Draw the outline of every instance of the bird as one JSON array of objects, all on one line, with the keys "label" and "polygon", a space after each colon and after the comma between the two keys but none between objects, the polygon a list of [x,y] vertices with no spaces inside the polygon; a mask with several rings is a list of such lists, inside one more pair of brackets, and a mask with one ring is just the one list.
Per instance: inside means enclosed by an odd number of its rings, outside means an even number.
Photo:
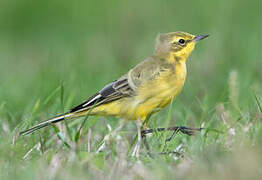
[{"label": "bird", "polygon": [[116,80],[106,85],[99,91],[79,105],[74,107],[66,113],[59,115],[21,132],[20,135],[26,135],[42,128],[64,120],[81,117],[86,115],[113,116],[122,118],[128,121],[133,120],[137,122],[137,128],[141,128],[141,122],[148,121],[147,115],[148,116],[167,106],[181,91],[185,82],[187,73],[186,62],[189,56],[194,49],[196,44],[201,40],[209,36],[210,35],[193,35],[189,33],[178,31],[179,32],[160,33],[157,37],[153,54],[142,61],[131,69],[125,74]]}]

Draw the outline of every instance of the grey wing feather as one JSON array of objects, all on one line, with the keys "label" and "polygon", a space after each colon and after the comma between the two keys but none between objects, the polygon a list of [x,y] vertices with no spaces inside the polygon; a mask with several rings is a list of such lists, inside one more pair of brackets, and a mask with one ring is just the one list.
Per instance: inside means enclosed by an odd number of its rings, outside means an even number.
[{"label": "grey wing feather", "polygon": [[130,87],[128,83],[127,77],[126,75],[113,82],[108,84],[97,93],[79,105],[71,109],[70,112],[79,112],[90,108],[93,106],[97,106],[99,105],[108,103],[119,99],[123,97],[131,96],[134,92],[134,90]]}]

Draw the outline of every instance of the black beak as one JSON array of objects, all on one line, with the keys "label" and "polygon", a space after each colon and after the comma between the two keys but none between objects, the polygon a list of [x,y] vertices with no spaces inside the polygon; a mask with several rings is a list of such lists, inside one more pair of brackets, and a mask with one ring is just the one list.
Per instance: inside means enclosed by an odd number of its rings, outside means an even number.
[{"label": "black beak", "polygon": [[207,34],[205,35],[203,35],[195,36],[196,37],[192,40],[194,41],[198,41],[206,38],[210,35]]}]

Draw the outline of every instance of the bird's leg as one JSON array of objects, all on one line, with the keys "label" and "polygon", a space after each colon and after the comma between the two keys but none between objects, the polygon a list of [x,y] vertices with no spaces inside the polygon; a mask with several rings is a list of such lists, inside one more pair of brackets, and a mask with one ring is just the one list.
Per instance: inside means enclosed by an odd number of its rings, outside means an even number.
[{"label": "bird's leg", "polygon": [[[148,156],[152,158],[152,157],[149,144],[148,145],[147,137],[142,135],[142,133],[141,134],[143,142],[144,146],[145,145],[147,152]],[[147,130],[149,120],[153,113],[150,113],[146,118],[144,122],[143,120],[143,124],[142,127],[143,131],[142,132],[144,131]]]},{"label": "bird's leg", "polygon": [[142,137],[141,132],[142,123],[140,119],[139,118],[136,122],[137,131],[137,135],[138,139],[137,137],[137,142],[132,153],[133,158],[134,156],[136,156],[134,157],[139,158],[139,152],[140,150]]},{"label": "bird's leg", "polygon": [[145,145],[147,152],[148,156],[152,158],[152,153],[151,155],[150,147],[147,141],[147,137],[146,136],[142,136],[143,144]]},{"label": "bird's leg", "polygon": [[143,131],[141,131],[141,135],[143,142],[144,146],[145,145],[147,152],[148,156],[151,157],[152,157],[149,144],[148,145],[147,137],[144,135],[142,135],[142,132],[148,130],[146,129],[147,127],[147,122],[143,123],[143,128],[142,126]]}]

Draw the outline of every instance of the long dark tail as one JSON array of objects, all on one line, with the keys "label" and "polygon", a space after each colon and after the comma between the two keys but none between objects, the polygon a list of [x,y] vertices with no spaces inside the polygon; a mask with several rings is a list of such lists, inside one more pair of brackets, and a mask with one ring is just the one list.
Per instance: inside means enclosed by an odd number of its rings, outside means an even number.
[{"label": "long dark tail", "polygon": [[24,135],[26,135],[34,132],[35,131],[47,126],[51,125],[51,124],[59,122],[66,119],[74,118],[84,116],[96,105],[96,103],[100,101],[106,99],[104,98],[103,98],[101,94],[97,93],[86,101],[70,110],[70,111],[64,114],[59,115],[46,121],[32,127],[19,133],[19,136]]},{"label": "long dark tail", "polygon": [[64,113],[66,114],[59,115],[46,121],[32,127],[19,133],[19,136],[24,135],[30,134],[34,132],[35,131],[47,126],[51,125],[51,124],[59,122],[68,118],[73,118],[73,117],[75,113]]}]

